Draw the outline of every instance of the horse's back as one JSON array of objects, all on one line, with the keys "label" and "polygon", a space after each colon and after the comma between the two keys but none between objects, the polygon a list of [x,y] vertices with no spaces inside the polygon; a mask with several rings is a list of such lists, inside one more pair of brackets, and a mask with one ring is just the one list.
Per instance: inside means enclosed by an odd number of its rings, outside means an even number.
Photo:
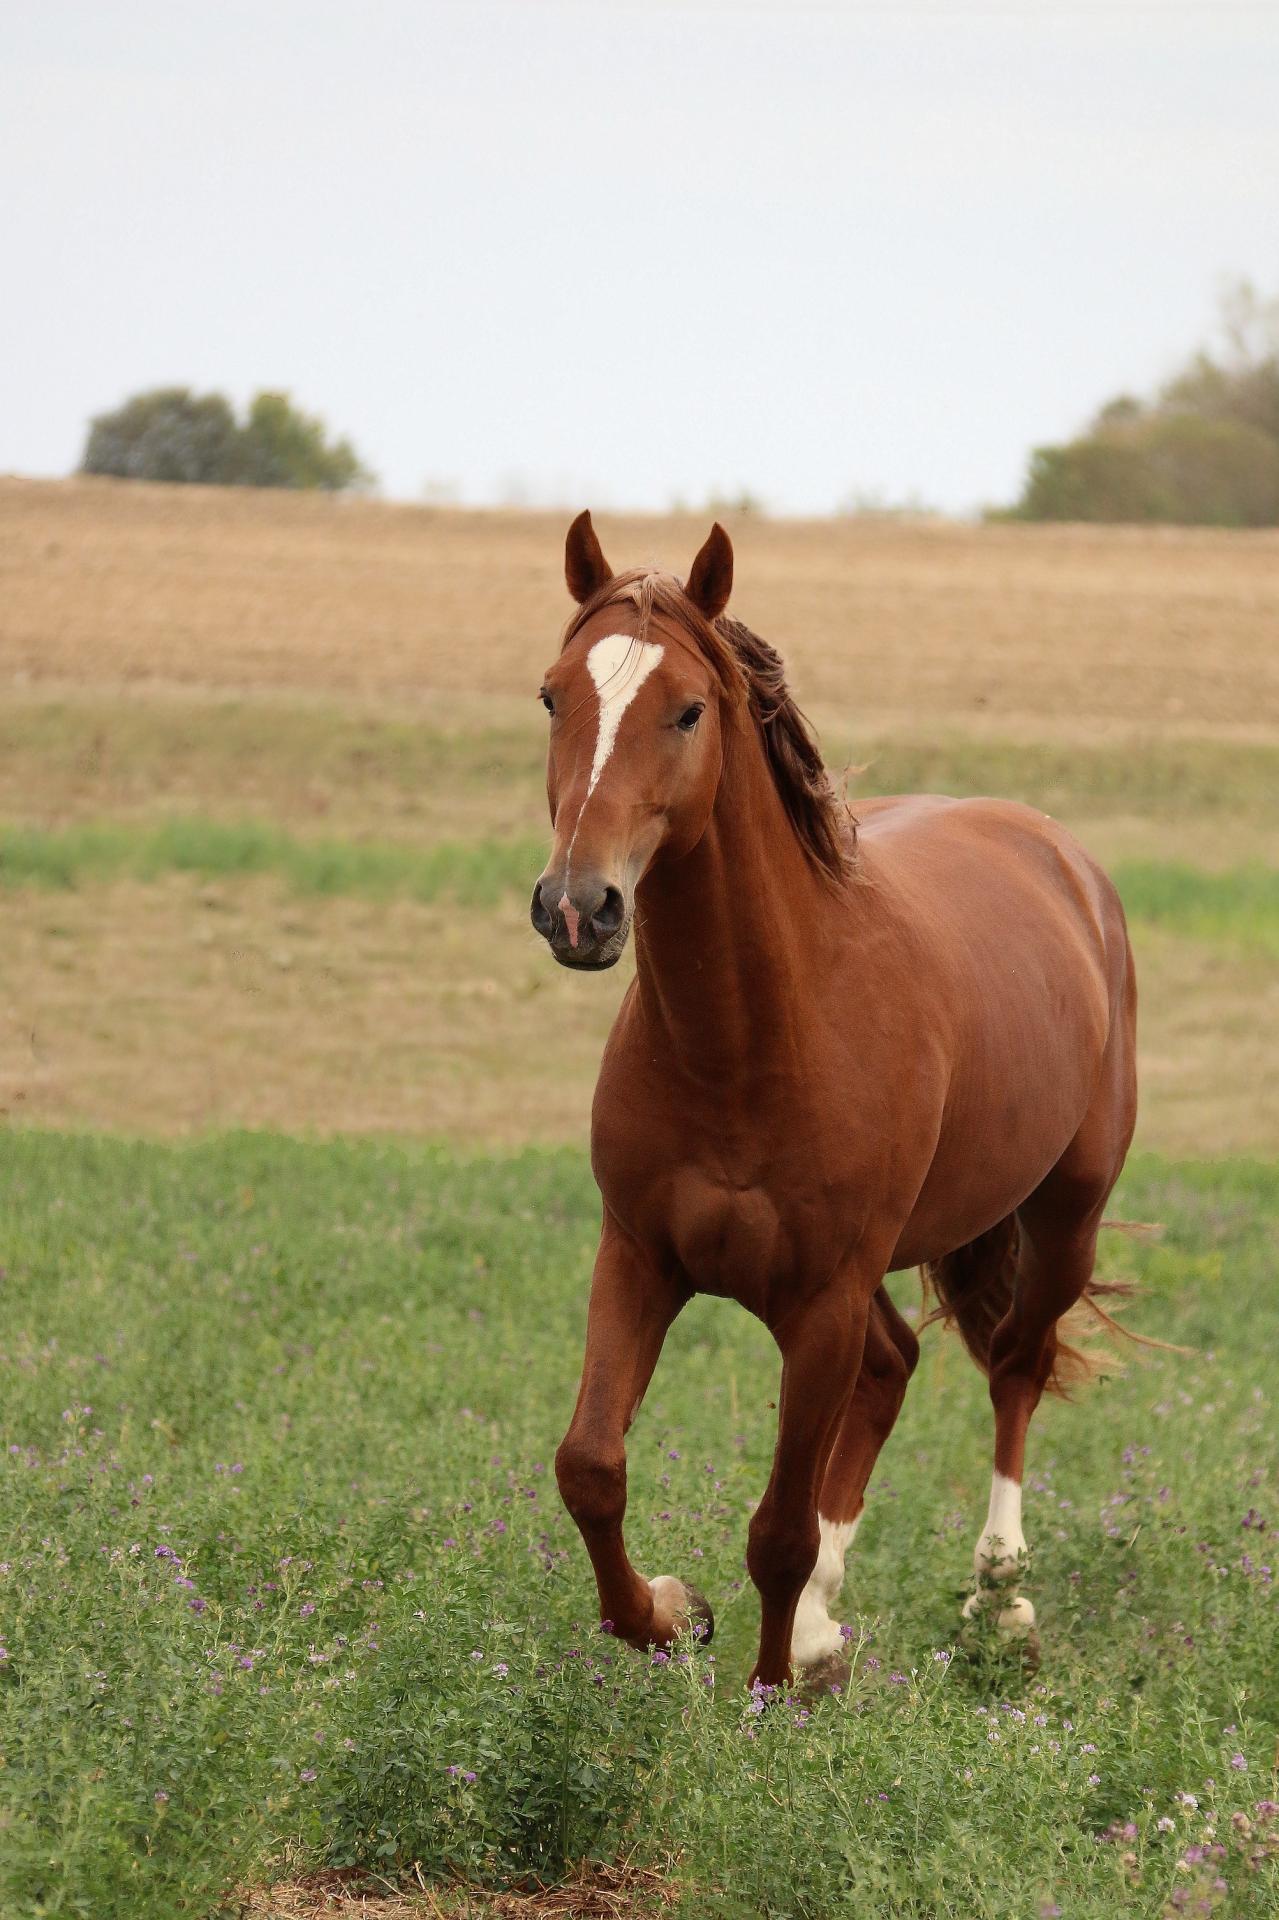
[{"label": "horse's back", "polygon": [[1019,802],[990,798],[956,799],[935,794],[874,797],[859,805],[859,843],[870,874],[900,893],[942,932],[948,920],[957,929],[970,924],[990,930],[993,913],[1001,942],[1021,931],[1038,941],[1040,916],[1064,915],[1076,924],[1081,938],[1110,974],[1116,951],[1126,950],[1126,930],[1119,898],[1105,871],[1067,829],[1049,815]]}]

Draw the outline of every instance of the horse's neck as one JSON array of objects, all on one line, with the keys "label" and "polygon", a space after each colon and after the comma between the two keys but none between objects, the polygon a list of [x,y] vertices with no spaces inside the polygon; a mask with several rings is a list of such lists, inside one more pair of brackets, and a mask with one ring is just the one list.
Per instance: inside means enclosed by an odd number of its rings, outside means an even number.
[{"label": "horse's neck", "polygon": [[836,905],[832,892],[800,845],[778,793],[754,724],[744,718],[727,743],[724,772],[709,826],[691,854],[657,864],[641,887],[636,920],[638,987],[644,1020],[662,1031],[655,1039],[676,1049],[682,1068],[721,1081],[752,1077],[779,1050],[791,1051],[810,996],[813,969],[822,965]]}]

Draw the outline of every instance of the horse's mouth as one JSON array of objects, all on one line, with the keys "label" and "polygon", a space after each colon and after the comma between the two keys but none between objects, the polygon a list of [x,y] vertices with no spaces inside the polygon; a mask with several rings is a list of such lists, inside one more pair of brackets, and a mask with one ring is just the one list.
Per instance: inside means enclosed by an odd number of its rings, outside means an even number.
[{"label": "horse's mouth", "polygon": [[619,961],[626,946],[629,933],[629,921],[606,942],[587,951],[574,949],[557,938],[550,943],[551,951],[556,961],[568,970],[586,972],[601,972],[612,968]]}]

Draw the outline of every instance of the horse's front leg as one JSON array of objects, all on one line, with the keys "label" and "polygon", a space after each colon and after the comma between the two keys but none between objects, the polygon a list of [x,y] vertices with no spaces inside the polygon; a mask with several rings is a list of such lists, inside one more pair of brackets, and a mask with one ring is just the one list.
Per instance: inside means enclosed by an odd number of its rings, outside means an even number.
[{"label": "horse's front leg", "polygon": [[707,1639],[713,1622],[703,1600],[681,1581],[666,1576],[648,1582],[634,1569],[627,1555],[623,1535],[626,1494],[625,1435],[641,1403],[669,1327],[690,1294],[686,1286],[667,1272],[606,1214],[591,1290],[583,1371],[575,1413],[555,1458],[561,1497],[580,1530],[595,1571],[602,1619],[632,1645],[668,1644],[683,1627],[699,1622]]},{"label": "horse's front leg", "polygon": [[820,1543],[818,1496],[841,1414],[848,1403],[861,1364],[871,1297],[881,1276],[877,1274],[863,1286],[859,1277],[844,1274],[789,1314],[773,1330],[783,1357],[777,1440],[770,1482],[749,1527],[747,1564],[761,1601],[761,1627],[758,1659],[750,1680],[770,1686],[786,1685],[790,1678],[790,1651],[796,1607],[815,1566]]}]

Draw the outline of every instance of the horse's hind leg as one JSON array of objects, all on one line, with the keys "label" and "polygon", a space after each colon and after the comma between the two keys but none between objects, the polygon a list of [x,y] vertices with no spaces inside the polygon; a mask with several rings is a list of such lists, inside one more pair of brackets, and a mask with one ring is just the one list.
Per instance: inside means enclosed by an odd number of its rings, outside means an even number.
[{"label": "horse's hind leg", "polygon": [[1022,1524],[1022,1486],[1026,1439],[1030,1420],[1054,1371],[1058,1355],[1057,1321],[1081,1298],[1092,1274],[1101,1201],[1088,1214],[1070,1225],[1049,1219],[1027,1220],[1019,1210],[1019,1248],[1012,1304],[992,1335],[990,1350],[990,1391],[995,1417],[994,1469],[986,1521],[973,1553],[977,1587],[964,1606],[965,1617],[993,1611],[1002,1630],[1028,1636],[1035,1626],[1034,1606],[1017,1591],[1027,1549]]},{"label": "horse's hind leg", "polygon": [[832,1684],[843,1673],[841,1628],[829,1611],[842,1586],[846,1551],[853,1539],[863,1511],[865,1490],[880,1451],[894,1425],[918,1357],[920,1343],[881,1286],[872,1300],[861,1366],[841,1421],[820,1488],[818,1507],[820,1538],[817,1562],[797,1605],[791,1640],[792,1668],[807,1670],[815,1685],[825,1683],[828,1668]]},{"label": "horse's hind leg", "polygon": [[988,1516],[974,1553],[977,1589],[963,1608],[967,1618],[980,1611],[995,1611],[999,1626],[1014,1633],[1030,1634],[1035,1620],[1033,1604],[1017,1592],[1026,1549],[1020,1508],[1027,1428],[1046,1387],[1060,1385],[1062,1353],[1057,1330],[1059,1320],[1084,1296],[1093,1275],[1097,1237],[1105,1204],[1122,1167],[1132,1131],[1135,1104],[1130,1021],[1116,1030],[1092,1108],[1068,1149],[1043,1182],[1017,1210],[1018,1250],[1010,1306],[991,1334],[988,1367],[995,1422],[995,1457]]}]

